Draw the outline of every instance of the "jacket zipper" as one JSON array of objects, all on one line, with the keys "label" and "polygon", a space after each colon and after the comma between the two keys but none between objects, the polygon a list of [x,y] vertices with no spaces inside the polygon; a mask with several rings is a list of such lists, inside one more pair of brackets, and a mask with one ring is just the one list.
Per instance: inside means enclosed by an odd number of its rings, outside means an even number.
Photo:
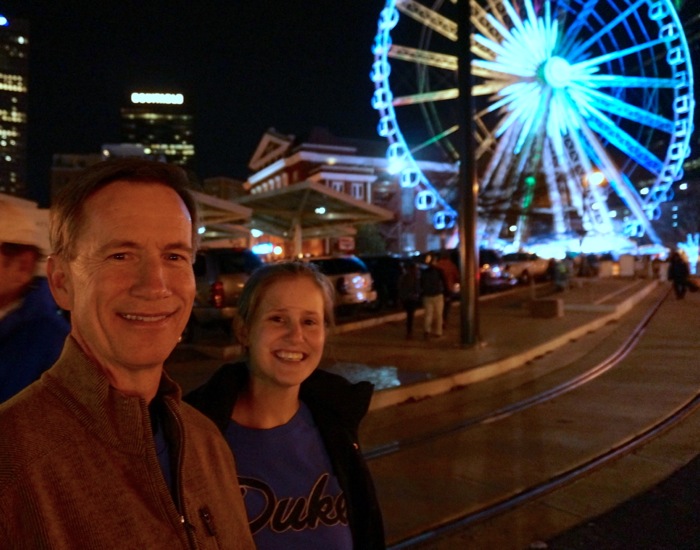
[{"label": "jacket zipper", "polygon": [[184,455],[185,435],[180,417],[169,403],[167,407],[169,413],[173,418],[177,429],[178,443],[178,453],[176,467],[175,469],[177,478],[176,487],[176,506],[180,514],[179,520],[185,532],[190,549],[197,550],[198,546],[194,534],[195,527],[188,520],[188,514],[183,497],[182,464]]}]

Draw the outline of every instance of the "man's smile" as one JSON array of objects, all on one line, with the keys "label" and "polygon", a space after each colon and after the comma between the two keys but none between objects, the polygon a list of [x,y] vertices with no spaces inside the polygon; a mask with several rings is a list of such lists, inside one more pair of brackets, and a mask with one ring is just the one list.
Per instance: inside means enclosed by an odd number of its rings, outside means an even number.
[{"label": "man's smile", "polygon": [[172,313],[166,313],[164,314],[152,314],[148,315],[140,314],[118,314],[123,318],[130,321],[136,321],[140,322],[153,323],[162,321],[172,316]]}]

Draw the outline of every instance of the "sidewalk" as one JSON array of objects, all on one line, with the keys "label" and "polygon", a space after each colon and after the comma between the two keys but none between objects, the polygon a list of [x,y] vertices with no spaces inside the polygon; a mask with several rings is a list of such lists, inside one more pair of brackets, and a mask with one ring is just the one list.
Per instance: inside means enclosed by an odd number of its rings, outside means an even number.
[{"label": "sidewalk", "polygon": [[[362,379],[375,383],[375,395],[370,408],[375,409],[446,392],[456,387],[480,381],[522,366],[529,361],[618,319],[653,290],[659,282],[654,280],[611,278],[607,279],[579,279],[571,289],[561,293],[551,294],[548,286],[482,297],[478,306],[478,343],[470,347],[460,346],[459,303],[450,313],[449,323],[442,338],[426,340],[422,338],[406,340],[404,313],[395,313],[389,318],[372,319],[341,326],[327,342],[327,353],[321,367],[342,374],[351,380]],[[562,317],[538,318],[533,316],[528,305],[533,294],[539,299],[560,299],[563,303]],[[422,316],[416,315],[414,332],[422,335]]]}]

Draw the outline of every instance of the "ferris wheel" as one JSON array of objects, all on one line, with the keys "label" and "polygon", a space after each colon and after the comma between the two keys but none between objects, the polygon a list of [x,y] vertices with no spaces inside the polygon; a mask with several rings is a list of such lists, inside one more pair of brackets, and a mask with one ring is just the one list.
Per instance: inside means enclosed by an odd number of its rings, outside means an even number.
[{"label": "ferris wheel", "polygon": [[[673,197],[673,185],[682,175],[683,161],[688,157],[694,109],[693,76],[686,39],[671,0],[471,0],[471,58],[476,170],[479,187],[480,232],[485,240],[508,236],[517,246],[538,234],[563,235],[625,235],[658,241],[652,222],[659,217],[661,205]],[[434,226],[442,230],[455,218],[447,189],[438,189],[422,171],[420,159],[429,154],[459,165],[459,127],[457,73],[459,55],[457,37],[457,0],[430,0],[430,6],[413,0],[387,0],[380,16],[373,46],[374,62],[371,75],[375,88],[371,103],[379,114],[378,133],[388,140],[388,163],[399,166],[401,185],[416,188],[416,208],[434,210]]]}]

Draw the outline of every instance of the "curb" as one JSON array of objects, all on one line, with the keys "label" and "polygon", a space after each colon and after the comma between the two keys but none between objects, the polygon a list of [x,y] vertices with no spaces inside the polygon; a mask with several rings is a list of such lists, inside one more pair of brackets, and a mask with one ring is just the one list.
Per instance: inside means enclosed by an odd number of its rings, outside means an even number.
[{"label": "curb", "polygon": [[590,309],[584,304],[571,304],[566,310],[610,311],[606,315],[559,336],[549,341],[500,360],[475,367],[450,375],[397,388],[384,389],[374,393],[369,409],[371,411],[399,404],[411,400],[417,400],[442,394],[457,388],[509,372],[540,356],[544,355],[566,344],[619,319],[656,288],[658,282],[655,280],[622,302],[614,306],[595,306],[594,310]]}]

